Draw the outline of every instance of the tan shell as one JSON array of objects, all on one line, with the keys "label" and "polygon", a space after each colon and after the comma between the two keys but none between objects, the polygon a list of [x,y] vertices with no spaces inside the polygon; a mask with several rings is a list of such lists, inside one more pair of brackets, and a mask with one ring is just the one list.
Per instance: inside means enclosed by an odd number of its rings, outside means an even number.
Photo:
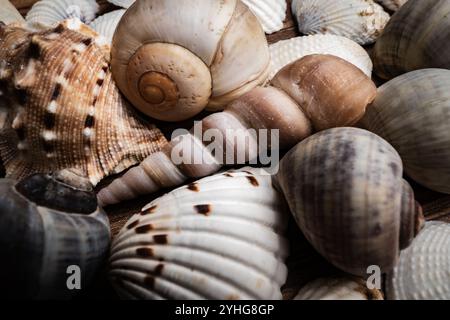
[{"label": "tan shell", "polygon": [[387,9],[392,11],[396,11],[400,9],[408,0],[376,0],[374,1],[380,4]]},{"label": "tan shell", "polygon": [[306,238],[320,254],[335,266],[348,273],[363,277],[367,276],[367,267],[374,265],[379,266],[383,274],[391,271],[396,264],[400,250],[406,247],[421,228],[423,221],[422,211],[419,205],[415,203],[412,189],[402,178],[403,167],[400,157],[393,147],[376,135],[365,130],[353,128],[337,128],[320,132],[301,142],[281,160],[279,171],[276,178],[296,221]]},{"label": "tan shell", "polygon": [[383,296],[380,290],[374,289],[368,289],[366,282],[363,279],[354,277],[337,277],[333,278],[320,278],[310,282],[303,287],[293,300],[383,300]]},{"label": "tan shell", "polygon": [[0,22],[7,24],[15,22],[16,23],[23,23],[26,21],[25,20],[15,7],[10,1],[6,0],[0,0]]},{"label": "tan shell", "polygon": [[94,185],[107,175],[120,172],[137,163],[159,149],[165,143],[165,139],[157,128],[141,120],[122,98],[112,78],[108,62],[109,48],[96,43],[97,34],[78,20],[67,20],[53,28],[38,32],[32,32],[22,28],[13,26],[0,26],[0,83],[8,101],[8,116],[0,137],[0,155],[5,165],[8,177],[19,179],[36,172],[45,173],[67,168],[75,168],[86,174]]}]

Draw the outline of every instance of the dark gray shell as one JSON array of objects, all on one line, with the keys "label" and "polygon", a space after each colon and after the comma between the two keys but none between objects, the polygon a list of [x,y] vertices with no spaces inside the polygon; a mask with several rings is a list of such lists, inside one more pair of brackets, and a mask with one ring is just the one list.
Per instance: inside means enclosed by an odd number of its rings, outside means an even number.
[{"label": "dark gray shell", "polygon": [[[1,258],[0,271],[0,279],[2,294],[10,298],[20,298],[45,299],[54,298],[61,299],[73,297],[79,291],[67,289],[67,280],[72,273],[67,273],[68,267],[74,265],[81,269],[81,290],[85,289],[92,281],[108,252],[110,240],[109,220],[103,210],[97,207],[94,193],[73,188],[45,175],[35,175],[18,184],[14,180],[0,179],[0,254]],[[75,209],[70,211],[71,206]]]}]

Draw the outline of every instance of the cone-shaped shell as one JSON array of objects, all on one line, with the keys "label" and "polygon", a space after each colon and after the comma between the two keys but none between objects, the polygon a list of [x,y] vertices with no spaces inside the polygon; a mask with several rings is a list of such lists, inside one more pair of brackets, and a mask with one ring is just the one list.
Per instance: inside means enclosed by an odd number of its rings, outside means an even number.
[{"label": "cone-shaped shell", "polygon": [[0,179],[0,253],[2,257],[0,268],[0,279],[2,286],[1,297],[27,299],[33,298],[42,299],[62,299],[71,298],[81,290],[69,290],[68,284],[72,285],[78,283],[67,279],[74,274],[81,274],[79,286],[82,291],[92,283],[107,257],[110,244],[110,230],[107,215],[97,204],[94,192],[86,188],[87,184],[82,180],[80,186],[73,186],[62,180],[64,175],[53,177],[38,174],[30,177],[19,183],[8,179]]},{"label": "cone-shaped shell", "polygon": [[382,7],[371,0],[292,0],[292,11],[297,20],[299,31],[304,34],[331,34],[343,36],[353,40],[362,45],[373,43],[381,33],[389,20],[389,14],[384,11]]},{"label": "cone-shaped shell", "polygon": [[378,89],[378,95],[363,119],[362,124],[368,129],[386,139],[399,153],[404,163],[406,173],[419,183],[435,191],[446,193],[450,193],[450,93],[448,89],[450,84],[450,70],[438,69],[424,69],[411,72],[398,77],[386,83]]},{"label": "cone-shaped shell", "polygon": [[25,21],[21,14],[18,11],[12,3],[8,0],[0,0],[0,22],[2,22],[6,24],[13,23],[24,23]]},{"label": "cone-shaped shell", "polygon": [[111,44],[113,39],[114,33],[119,22],[126,10],[120,9],[105,14],[97,18],[88,25],[101,35],[105,37],[108,43]]},{"label": "cone-shaped shell", "polygon": [[166,141],[158,129],[140,119],[134,111],[121,96],[113,80],[109,69],[108,48],[97,43],[98,35],[78,20],[68,20],[46,31],[32,32],[18,27],[0,26],[0,86],[8,101],[8,109],[7,119],[0,137],[0,155],[5,165],[8,177],[19,179],[36,172],[45,173],[67,168],[77,168],[90,178],[94,185],[107,175],[120,172],[137,163],[153,152],[158,151]]},{"label": "cone-shaped shell", "polygon": [[274,44],[270,45],[270,50],[272,63],[271,72],[269,78],[272,79],[276,74],[280,70],[287,65],[305,56],[315,54],[322,54],[333,55],[343,59],[351,63],[359,68],[370,78],[372,74],[372,62],[366,50],[355,42],[345,37],[332,35],[313,35],[311,36],[297,37],[280,41]]},{"label": "cone-shaped shell", "polygon": [[35,3],[26,16],[26,20],[29,25],[33,27],[48,27],[67,19],[76,18],[87,24],[94,20],[99,9],[98,3],[94,0],[40,0]]},{"label": "cone-shaped shell", "polygon": [[285,203],[281,195],[272,187],[271,176],[261,170],[251,169],[244,169],[208,177],[178,189],[148,204],[141,212],[130,219],[114,241],[110,261],[110,274],[114,287],[123,298],[145,299],[282,299],[280,289],[287,277],[287,269],[283,261],[288,254],[288,243],[281,235],[286,225]]},{"label": "cone-shaped shell", "polygon": [[167,121],[177,121],[189,118],[200,112],[208,105],[211,110],[223,109],[225,105],[266,80],[270,67],[270,56],[266,38],[259,22],[252,12],[238,0],[223,1],[213,0],[188,1],[184,0],[143,0],[135,3],[129,8],[118,25],[113,39],[112,56],[112,71],[120,89],[135,107],[151,117]]},{"label": "cone-shaped shell", "polygon": [[408,0],[375,0],[376,2],[380,4],[387,9],[392,11],[396,11],[400,9]]},{"label": "cone-shaped shell", "polygon": [[450,43],[448,40],[450,36],[450,2],[446,0],[423,1],[421,0],[410,0],[392,17],[381,36],[376,43],[374,53],[374,62],[376,74],[385,79],[389,79],[410,71],[427,68],[437,68],[450,69]]},{"label": "cone-shaped shell", "polygon": [[439,222],[427,222],[424,229],[413,242],[409,248],[401,252],[398,265],[388,277],[386,283],[387,298],[394,300],[450,300],[450,224]]},{"label": "cone-shaped shell", "polygon": [[305,285],[299,292],[293,300],[383,300],[383,295],[378,289],[368,289],[367,284],[363,279],[354,277],[338,277],[334,278],[319,278]]},{"label": "cone-shaped shell", "polygon": [[[376,135],[364,130],[353,128],[338,128],[324,131],[308,138],[299,144],[282,159],[276,179],[289,204],[292,213],[304,235],[318,252],[334,265],[348,273],[365,277],[369,266],[375,265],[380,267],[382,273],[389,272],[395,266],[400,249],[405,247],[420,229],[422,221],[422,213],[420,207],[412,200],[407,202],[403,198],[403,189],[407,192],[406,197],[412,197],[411,189],[404,187],[406,183],[402,178],[402,164],[398,153],[385,141]],[[401,228],[402,223],[412,224],[415,228]],[[403,202],[408,207],[402,208]]]}]

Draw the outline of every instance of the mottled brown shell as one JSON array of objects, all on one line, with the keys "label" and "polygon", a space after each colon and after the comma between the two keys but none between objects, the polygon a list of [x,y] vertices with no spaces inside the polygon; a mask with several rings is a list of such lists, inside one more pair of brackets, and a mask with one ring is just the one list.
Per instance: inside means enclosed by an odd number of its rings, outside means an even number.
[{"label": "mottled brown shell", "polygon": [[97,184],[105,176],[122,171],[141,161],[150,154],[159,150],[167,142],[158,129],[140,119],[121,96],[112,78],[109,66],[109,47],[101,43],[97,34],[78,20],[66,20],[54,28],[43,31],[33,32],[14,25],[0,26],[0,89],[7,101],[6,115],[0,137],[0,155],[5,165],[8,177],[18,179],[37,172],[45,173],[66,168],[75,168],[85,173],[93,184]]}]

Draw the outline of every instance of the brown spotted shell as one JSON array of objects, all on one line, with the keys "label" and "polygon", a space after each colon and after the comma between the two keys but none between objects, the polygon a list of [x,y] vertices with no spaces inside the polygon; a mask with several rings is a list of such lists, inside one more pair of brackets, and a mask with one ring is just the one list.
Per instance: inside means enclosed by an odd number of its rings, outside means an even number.
[{"label": "brown spotted shell", "polygon": [[109,68],[109,47],[101,43],[97,34],[78,20],[66,20],[55,27],[44,31],[34,32],[15,25],[0,26],[0,89],[7,101],[3,117],[0,139],[0,155],[4,163],[8,177],[18,179],[37,172],[45,173],[66,168],[75,168],[85,173],[94,185],[107,175],[120,172],[141,161],[150,154],[159,150],[166,140],[158,129],[140,119],[121,96],[112,78]]}]

